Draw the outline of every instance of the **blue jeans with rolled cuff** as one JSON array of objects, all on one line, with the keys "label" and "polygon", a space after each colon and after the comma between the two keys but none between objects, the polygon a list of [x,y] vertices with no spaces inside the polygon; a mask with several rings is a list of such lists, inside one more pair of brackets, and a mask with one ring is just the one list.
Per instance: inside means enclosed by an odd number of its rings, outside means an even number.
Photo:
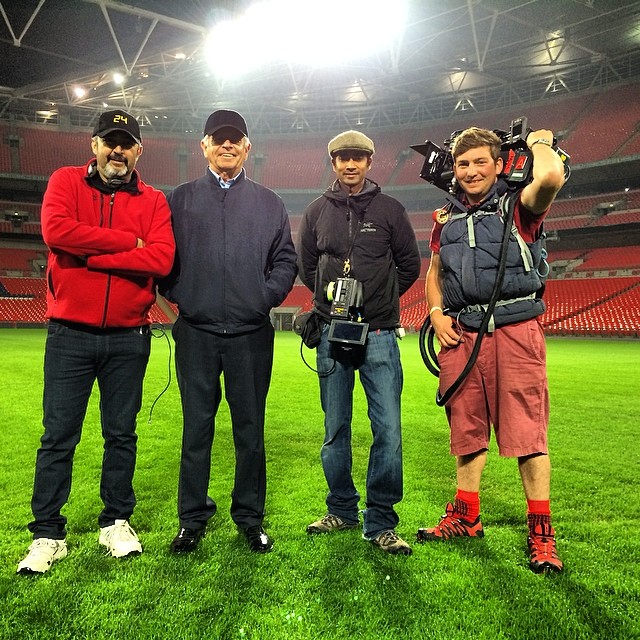
[{"label": "blue jeans with rolled cuff", "polygon": [[360,497],[352,477],[352,433],[351,429],[354,381],[357,370],[366,396],[373,440],[370,451],[366,482],[366,504],[363,533],[365,538],[372,539],[384,531],[396,528],[399,518],[393,506],[402,500],[403,492],[401,418],[401,398],[403,375],[395,330],[370,331],[365,346],[354,345],[351,349],[328,341],[328,325],[323,331],[316,358],[320,386],[321,402],[325,417],[325,436],[321,451],[321,460],[329,490],[326,502],[328,512],[350,522],[358,522],[358,505]]},{"label": "blue jeans with rolled cuff", "polygon": [[98,517],[99,527],[110,526],[117,519],[130,519],[136,503],[133,485],[137,448],[136,419],[141,407],[143,382],[150,353],[150,331],[148,326],[117,329],[101,329],[51,320],[48,327],[44,358],[43,433],[37,454],[33,494],[31,503],[34,520],[28,525],[35,538],[63,539],[66,535],[66,517],[60,514],[70,495],[74,453],[80,439],[89,400],[96,380],[100,395],[100,416],[104,446],[100,485],[100,494],[104,507]]}]

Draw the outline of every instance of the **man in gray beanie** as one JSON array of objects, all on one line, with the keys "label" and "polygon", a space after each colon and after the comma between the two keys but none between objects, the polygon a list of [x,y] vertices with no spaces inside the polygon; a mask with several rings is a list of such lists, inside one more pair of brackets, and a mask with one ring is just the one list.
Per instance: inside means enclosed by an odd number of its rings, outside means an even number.
[{"label": "man in gray beanie", "polygon": [[374,142],[361,132],[350,130],[339,134],[328,143],[328,151],[337,180],[304,210],[298,241],[298,262],[300,279],[314,294],[314,306],[324,325],[316,353],[325,431],[321,459],[329,491],[326,501],[327,514],[307,527],[309,535],[359,528],[359,495],[352,477],[351,422],[355,373],[357,369],[367,398],[373,438],[366,481],[366,507],[363,520],[363,537],[387,553],[410,555],[412,549],[395,531],[399,519],[394,507],[403,497],[400,401],[403,378],[397,341],[400,327],[399,298],[419,278],[420,258],[416,238],[402,203],[381,192],[379,185],[367,178],[375,151]]}]

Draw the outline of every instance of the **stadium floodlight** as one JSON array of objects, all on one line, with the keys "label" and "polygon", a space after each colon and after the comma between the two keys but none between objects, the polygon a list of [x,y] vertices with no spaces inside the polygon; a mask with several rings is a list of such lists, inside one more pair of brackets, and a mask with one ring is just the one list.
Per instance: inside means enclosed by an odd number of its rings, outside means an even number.
[{"label": "stadium floodlight", "polygon": [[328,67],[338,64],[351,64],[379,51],[390,50],[402,35],[407,21],[407,0],[369,0],[364,8],[354,11],[342,2],[335,0],[264,0],[251,6],[236,18],[218,23],[211,31],[205,43],[205,55],[215,75],[219,77],[233,77],[278,62],[294,66]]}]

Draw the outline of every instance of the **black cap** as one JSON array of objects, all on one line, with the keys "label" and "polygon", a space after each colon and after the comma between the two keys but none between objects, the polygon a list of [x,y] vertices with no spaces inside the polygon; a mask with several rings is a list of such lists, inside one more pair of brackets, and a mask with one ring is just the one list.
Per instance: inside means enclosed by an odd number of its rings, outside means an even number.
[{"label": "black cap", "polygon": [[102,113],[99,118],[98,122],[94,128],[92,136],[98,136],[103,137],[114,131],[122,131],[128,133],[139,145],[141,142],[141,136],[139,124],[135,118],[130,114],[122,110],[113,110]]},{"label": "black cap", "polygon": [[222,128],[229,127],[236,129],[244,135],[242,136],[248,136],[246,123],[242,115],[235,111],[231,110],[217,110],[208,117],[204,130],[204,135],[213,135]]}]

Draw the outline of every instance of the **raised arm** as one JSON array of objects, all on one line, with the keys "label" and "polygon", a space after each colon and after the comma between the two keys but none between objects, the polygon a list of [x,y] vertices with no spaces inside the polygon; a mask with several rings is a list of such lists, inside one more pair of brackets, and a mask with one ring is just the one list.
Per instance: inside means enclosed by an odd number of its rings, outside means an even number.
[{"label": "raised arm", "polygon": [[552,131],[542,129],[531,132],[527,137],[527,143],[533,155],[533,180],[522,191],[521,202],[527,209],[535,214],[542,214],[549,208],[558,192],[564,183],[564,166],[560,157],[552,147],[553,137]]}]

